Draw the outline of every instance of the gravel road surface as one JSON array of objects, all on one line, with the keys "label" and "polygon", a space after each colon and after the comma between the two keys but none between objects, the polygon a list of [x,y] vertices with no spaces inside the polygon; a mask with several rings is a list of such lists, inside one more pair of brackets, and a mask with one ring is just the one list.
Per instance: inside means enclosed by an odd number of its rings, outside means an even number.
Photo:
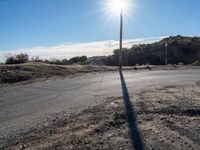
[{"label": "gravel road surface", "polygon": [[[52,120],[59,117],[62,117],[73,112],[78,112],[92,105],[95,105],[102,102],[105,99],[109,97],[118,97],[122,96],[120,77],[118,72],[106,72],[104,73],[92,73],[84,74],[80,76],[72,78],[58,79],[24,85],[10,86],[9,87],[1,88],[0,93],[0,147],[3,143],[4,139],[19,134],[37,126],[43,126],[48,125],[48,120]],[[130,71],[125,71],[123,72],[125,80],[131,96],[147,88],[155,86],[182,85],[193,84],[200,81],[200,69],[188,69],[186,70],[173,70],[151,71],[140,71],[136,72]]]}]

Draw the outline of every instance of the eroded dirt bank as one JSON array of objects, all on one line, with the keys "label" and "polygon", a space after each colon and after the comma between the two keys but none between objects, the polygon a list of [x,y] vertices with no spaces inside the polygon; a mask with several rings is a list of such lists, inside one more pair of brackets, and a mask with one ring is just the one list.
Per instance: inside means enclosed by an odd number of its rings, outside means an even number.
[{"label": "eroded dirt bank", "polygon": [[39,130],[36,129],[20,136],[5,140],[4,149],[20,149],[18,148],[34,150],[39,149],[43,150],[48,149],[52,150],[57,149],[77,150],[88,149],[94,150],[103,149],[115,150],[118,149],[158,149],[186,149],[184,150],[193,149],[198,150],[200,146],[200,82],[198,82],[194,85],[160,87],[152,87],[138,94],[133,97],[129,97],[128,92],[124,87],[124,97],[111,97],[102,104],[89,108],[78,114],[73,114],[67,118],[56,120],[53,121],[50,126],[44,128]]}]

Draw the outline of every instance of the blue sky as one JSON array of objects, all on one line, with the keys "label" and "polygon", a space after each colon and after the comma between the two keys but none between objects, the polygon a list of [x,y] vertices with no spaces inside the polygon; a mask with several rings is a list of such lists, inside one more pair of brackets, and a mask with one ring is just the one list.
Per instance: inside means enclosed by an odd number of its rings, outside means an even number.
[{"label": "blue sky", "polygon": [[[0,51],[16,49],[21,49],[30,47],[47,46],[53,46],[57,44],[64,44],[70,42],[80,42],[103,41],[112,39],[117,41],[119,32],[118,21],[108,20],[108,12],[105,12],[103,3],[108,0],[0,0]],[[179,35],[200,36],[200,8],[199,10],[200,0],[131,0],[135,6],[128,16],[125,16],[125,20],[124,39],[130,39],[152,37],[157,37],[169,35]]]}]

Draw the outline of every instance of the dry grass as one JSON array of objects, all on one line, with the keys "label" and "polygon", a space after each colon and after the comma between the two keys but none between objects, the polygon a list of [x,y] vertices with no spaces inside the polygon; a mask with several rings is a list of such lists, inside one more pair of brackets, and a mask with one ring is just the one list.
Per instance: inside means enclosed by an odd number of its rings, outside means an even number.
[{"label": "dry grass", "polygon": [[[115,71],[119,68],[117,67],[112,67],[98,66],[84,65],[86,66],[80,65],[56,65],[43,63],[37,62],[32,62],[28,63],[15,65],[0,65],[0,85],[5,84],[13,83],[23,81],[29,81],[33,82],[37,79],[45,79],[53,77],[64,77],[73,76],[78,74],[96,72],[111,71]],[[148,69],[152,70],[153,69],[165,69],[172,70],[170,69],[188,68],[188,66],[166,66],[168,67],[160,66],[149,66],[142,65],[144,66],[128,67],[124,67],[124,70],[135,70],[133,71]]]},{"label": "dry grass", "polygon": [[0,73],[1,71],[0,78],[0,83],[12,83],[27,80],[31,80],[41,78],[49,78],[55,76],[60,77],[64,77],[80,73],[87,73],[92,72],[103,71],[104,69],[104,67],[98,66],[88,66],[74,65],[66,66],[56,65],[41,63],[24,63],[26,64],[14,65],[0,65]]}]

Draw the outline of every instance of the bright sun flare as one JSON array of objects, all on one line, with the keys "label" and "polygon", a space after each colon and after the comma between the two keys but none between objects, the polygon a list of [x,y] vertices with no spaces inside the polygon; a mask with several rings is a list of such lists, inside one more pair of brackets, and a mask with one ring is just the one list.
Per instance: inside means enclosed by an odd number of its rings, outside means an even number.
[{"label": "bright sun flare", "polygon": [[104,13],[105,11],[107,21],[111,21],[114,22],[118,20],[119,19],[119,15],[123,10],[123,15],[127,17],[131,16],[129,15],[134,13],[132,12],[136,10],[136,5],[135,0],[103,0],[103,8],[102,6]]},{"label": "bright sun flare", "polygon": [[123,10],[123,11],[127,11],[125,10],[128,9],[128,1],[126,0],[109,0],[108,5],[109,8],[112,12],[117,13]]}]

